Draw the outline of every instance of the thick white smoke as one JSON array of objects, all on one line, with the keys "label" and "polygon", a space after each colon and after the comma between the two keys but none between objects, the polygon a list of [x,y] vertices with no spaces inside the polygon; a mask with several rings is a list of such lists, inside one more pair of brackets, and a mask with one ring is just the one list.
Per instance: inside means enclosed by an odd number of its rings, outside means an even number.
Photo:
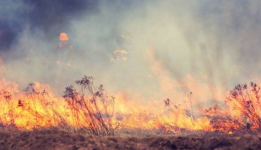
[{"label": "thick white smoke", "polygon": [[[76,79],[80,79],[83,75],[94,76],[96,84],[104,84],[107,90],[114,93],[121,92],[128,93],[136,102],[141,101],[137,97],[144,100],[162,100],[168,97],[172,99],[177,103],[182,103],[189,92],[193,92],[194,100],[198,102],[203,102],[223,99],[226,92],[236,84],[248,82],[255,78],[260,72],[259,61],[260,33],[260,6],[261,2],[257,1],[246,2],[242,1],[213,1],[201,0],[197,2],[175,0],[171,1],[126,1],[100,2],[96,10],[92,13],[88,12],[68,18],[66,25],[66,31],[74,48],[73,63],[70,67],[56,65],[56,58],[51,57],[55,46],[59,44],[59,31],[52,40],[46,38],[46,31],[41,29],[20,33],[17,39],[17,43],[13,45],[14,51],[3,55],[8,61],[4,62],[5,70],[4,75],[9,79],[17,82],[22,87],[31,82],[37,81],[48,83],[56,92],[61,94],[65,86],[72,84]],[[111,61],[114,56],[113,51],[119,49],[128,51],[126,61]]]}]

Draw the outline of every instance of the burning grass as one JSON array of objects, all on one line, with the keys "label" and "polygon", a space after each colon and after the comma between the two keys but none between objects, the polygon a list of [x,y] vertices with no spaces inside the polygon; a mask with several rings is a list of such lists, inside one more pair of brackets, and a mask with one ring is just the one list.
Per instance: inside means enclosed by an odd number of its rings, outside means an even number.
[{"label": "burning grass", "polygon": [[0,119],[0,121],[3,127],[7,127],[14,126],[20,129],[29,129],[45,127],[54,127],[59,126],[60,128],[75,132],[84,132],[96,135],[114,135],[114,129],[112,126],[112,119],[114,108],[114,101],[113,97],[110,97],[105,94],[102,85],[97,89],[93,86],[93,78],[91,77],[84,76],[81,80],[77,80],[76,83],[79,87],[80,91],[79,92],[72,86],[66,87],[64,94],[64,101],[59,104],[56,99],[49,95],[45,90],[38,92],[37,85],[33,84],[29,84],[25,90],[22,98],[16,99],[7,91],[2,90],[0,94],[2,101],[1,101],[3,109]]},{"label": "burning grass", "polygon": [[259,102],[260,98],[260,87],[254,83],[247,85],[237,85],[228,95],[225,101],[229,109],[225,109],[218,105],[205,109],[204,115],[199,117],[194,116],[192,93],[188,94],[188,104],[191,106],[183,105],[176,105],[169,98],[164,101],[163,113],[156,111],[152,114],[143,112],[138,109],[132,113],[124,113],[117,108],[117,104],[126,109],[128,104],[116,103],[117,98],[106,93],[102,85],[95,87],[93,78],[85,76],[82,79],[75,82],[76,88],[73,86],[66,87],[64,94],[62,98],[58,98],[43,88],[37,83],[29,84],[22,94],[13,94],[11,89],[6,90],[2,89],[0,93],[1,104],[0,127],[0,149],[103,149],[213,149],[217,148],[232,149],[240,149],[245,148],[260,149],[260,106]]},{"label": "burning grass", "polygon": [[217,105],[205,111],[210,119],[211,119],[211,123],[214,129],[216,130],[229,132],[248,130],[254,130],[259,131],[261,128],[261,117],[260,92],[260,86],[255,83],[251,82],[248,86],[247,84],[243,85],[239,84],[234,89],[230,91],[225,101],[229,108],[229,111],[222,109]]},{"label": "burning grass", "polygon": [[[231,134],[236,134],[240,132],[259,132],[261,126],[260,101],[260,87],[254,83],[247,85],[237,85],[228,95],[225,101],[229,109],[226,110],[218,105],[214,105],[213,107],[206,109],[204,115],[196,118],[193,113],[193,107],[192,92],[188,96],[188,100],[189,106],[175,105],[169,98],[164,101],[165,107],[162,112],[156,111],[153,113],[148,113],[137,110],[126,113],[120,112],[115,102],[116,98],[106,93],[102,85],[96,87],[93,82],[94,78],[85,76],[82,79],[75,82],[76,88],[73,86],[66,87],[63,98],[58,98],[49,93],[37,83],[29,84],[22,94],[16,95],[7,90],[2,89],[0,93],[1,105],[0,125],[2,129],[6,131],[21,130],[27,130],[47,128],[57,128],[64,131],[76,133],[104,136],[125,135],[137,133],[136,136],[149,135],[164,135],[176,133],[195,132],[207,132]],[[121,104],[123,109],[127,109],[127,104]]]}]

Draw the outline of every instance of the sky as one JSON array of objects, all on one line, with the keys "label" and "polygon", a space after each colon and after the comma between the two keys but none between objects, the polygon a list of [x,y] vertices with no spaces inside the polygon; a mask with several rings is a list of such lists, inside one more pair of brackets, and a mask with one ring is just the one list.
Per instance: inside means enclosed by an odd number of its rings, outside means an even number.
[{"label": "sky", "polygon": [[[193,92],[193,97],[197,103],[201,103],[223,100],[227,92],[237,84],[244,84],[252,81],[259,82],[259,75],[261,71],[259,55],[260,57],[261,29],[260,23],[261,13],[261,2],[257,0],[248,1],[204,0],[195,1],[181,0],[162,1],[158,0],[133,1],[125,0],[112,0],[108,1],[98,0],[66,0],[44,1],[22,0],[18,2],[13,0],[2,0],[0,4],[0,52],[4,67],[3,76],[7,79],[18,83],[21,89],[31,82],[37,82],[49,84],[56,93],[61,95],[65,88],[84,75],[93,76],[97,85],[103,84],[110,93],[125,93],[131,100],[139,102],[147,102],[152,100],[161,101],[167,97],[178,103],[182,103],[189,92]],[[69,40],[74,50],[73,61],[70,67],[58,65],[56,58],[52,57],[55,48],[59,43],[59,35],[62,31],[69,35]],[[113,52],[119,49],[127,52],[126,61],[111,61],[115,57]],[[122,39],[129,36],[130,40]]]}]

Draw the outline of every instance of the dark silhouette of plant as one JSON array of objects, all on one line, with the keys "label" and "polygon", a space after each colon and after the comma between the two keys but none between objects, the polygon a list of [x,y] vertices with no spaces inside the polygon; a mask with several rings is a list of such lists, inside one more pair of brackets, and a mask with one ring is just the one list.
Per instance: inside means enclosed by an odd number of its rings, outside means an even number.
[{"label": "dark silhouette of plant", "polygon": [[206,118],[207,116],[210,120],[210,123],[212,127],[213,130],[218,131],[228,132],[237,130],[242,129],[244,125],[236,119],[234,118],[217,104],[215,104],[215,105],[205,110]]},{"label": "dark silhouette of plant", "polygon": [[260,86],[253,82],[252,82],[248,85],[246,84],[242,85],[240,84],[236,85],[234,89],[230,91],[230,92],[225,102],[236,112],[238,113],[236,117],[238,117],[236,119],[243,124],[245,124],[246,129],[247,128],[251,125],[253,129],[261,129],[261,120],[260,116],[261,111],[260,100]]},{"label": "dark silhouette of plant", "polygon": [[31,117],[34,117],[34,120],[32,120],[26,123],[27,126],[35,128],[38,128],[43,126],[48,127],[53,127],[59,125],[65,126],[69,126],[68,123],[69,122],[65,115],[60,109],[46,90],[40,91],[37,89],[35,84],[34,83],[30,83],[24,91],[24,95],[25,95],[22,99],[18,99],[17,102],[17,107],[21,109],[20,115],[25,115],[29,113]]},{"label": "dark silhouette of plant", "polygon": [[[192,115],[191,114],[190,110],[189,110],[180,104],[178,105],[176,105],[168,98],[164,100],[164,107],[167,107],[169,112],[173,114],[175,114],[177,120],[175,121],[178,121],[182,124],[184,129],[188,129],[189,130],[188,126],[187,125],[183,120],[183,119],[190,118],[192,123],[193,123]],[[177,130],[181,130],[180,129],[177,124],[176,122],[173,122],[173,125],[167,124],[165,124],[166,128],[168,126],[169,128],[168,132],[170,132],[169,130],[172,130],[174,132],[179,131]]]},{"label": "dark silhouette of plant", "polygon": [[[93,81],[93,77],[89,77],[85,76],[80,80],[78,80],[75,82],[79,88],[78,87],[78,92],[72,85],[66,88],[63,96],[68,104],[69,107],[77,125],[78,126],[86,127],[90,130],[92,134],[99,135],[113,135],[114,131],[111,120],[113,116],[114,112],[114,97],[109,96],[105,94],[104,90],[103,85],[101,85],[97,88],[94,86]],[[86,124],[81,124],[82,120],[84,120]]]},{"label": "dark silhouette of plant", "polygon": [[[3,90],[1,90],[0,93],[0,99],[6,103],[4,104],[8,106],[8,111],[5,115],[0,117],[0,123],[7,125],[14,125],[15,122],[14,121],[15,118],[13,110],[14,110],[14,106],[12,102],[11,103],[12,97],[12,96],[10,92]],[[9,118],[11,119],[6,119]]]},{"label": "dark silhouette of plant", "polygon": [[260,86],[255,83],[251,82],[249,85],[245,84],[244,85],[240,84],[237,85],[231,90],[226,98],[225,102],[232,111],[232,112],[227,111],[223,109],[218,105],[217,104],[205,110],[206,116],[210,118],[213,129],[220,131],[233,131],[238,130],[253,129],[257,130],[261,129],[261,121],[260,114],[261,116],[260,95]]}]

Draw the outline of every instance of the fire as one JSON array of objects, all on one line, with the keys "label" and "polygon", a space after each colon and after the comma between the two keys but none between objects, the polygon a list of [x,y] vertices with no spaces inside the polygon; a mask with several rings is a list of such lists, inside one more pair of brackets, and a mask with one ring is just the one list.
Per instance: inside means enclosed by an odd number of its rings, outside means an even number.
[{"label": "fire", "polygon": [[0,86],[1,84],[0,99],[0,123],[5,127],[15,127],[19,129],[30,129],[46,127],[58,127],[74,131],[86,130],[87,132],[99,135],[113,135],[115,130],[134,129],[159,130],[163,133],[172,133],[184,131],[220,131],[228,134],[232,134],[238,131],[249,129],[260,129],[261,123],[260,114],[260,88],[257,84],[253,83],[249,85],[237,85],[234,90],[230,91],[226,99],[228,109],[224,109],[217,105],[210,108],[206,109],[203,116],[194,116],[192,108],[186,105],[193,105],[192,100],[187,104],[182,104],[178,105],[174,103],[169,99],[165,100],[165,108],[162,101],[162,104],[157,103],[145,106],[140,106],[130,99],[123,93],[117,93],[112,96],[105,92],[102,85],[97,88],[94,86],[92,77],[84,76],[81,80],[75,81],[79,88],[74,88],[73,86],[67,87],[63,97],[58,97],[54,95],[48,85],[36,82],[29,85],[24,91],[20,91],[17,84],[8,81],[3,77],[1,77]]},{"label": "fire", "polygon": [[[39,92],[44,86],[39,83],[35,83],[29,85],[24,94],[14,97],[10,92],[2,90],[1,94],[1,122],[5,126],[14,125],[20,129],[31,129],[39,127],[49,127],[66,125],[77,128],[84,127],[90,128],[94,126],[89,123],[97,122],[92,117],[86,116],[87,111],[92,111],[92,113],[96,113],[104,108],[99,106],[98,106],[92,110],[86,110],[75,104],[81,102],[77,101],[72,101],[71,97],[64,98],[71,103],[66,103],[63,98],[57,98],[51,93],[49,93],[44,90]],[[117,126],[122,129],[125,128],[153,129],[157,129],[166,125],[173,126],[190,130],[202,130],[208,126],[209,126],[209,122],[206,118],[194,119],[186,115],[184,109],[173,109],[167,115],[159,111],[158,114],[153,114],[147,113],[141,108],[133,103],[124,100],[124,96],[119,95],[115,100],[117,103],[113,117],[107,116],[109,118],[105,118],[104,123],[107,124],[111,118],[111,127],[116,128]],[[71,92],[66,96],[71,96]],[[93,97],[88,97],[88,99],[93,99]],[[92,101],[87,105],[91,105]],[[103,105],[100,102],[99,105]],[[172,128],[167,130],[173,130]]]}]

